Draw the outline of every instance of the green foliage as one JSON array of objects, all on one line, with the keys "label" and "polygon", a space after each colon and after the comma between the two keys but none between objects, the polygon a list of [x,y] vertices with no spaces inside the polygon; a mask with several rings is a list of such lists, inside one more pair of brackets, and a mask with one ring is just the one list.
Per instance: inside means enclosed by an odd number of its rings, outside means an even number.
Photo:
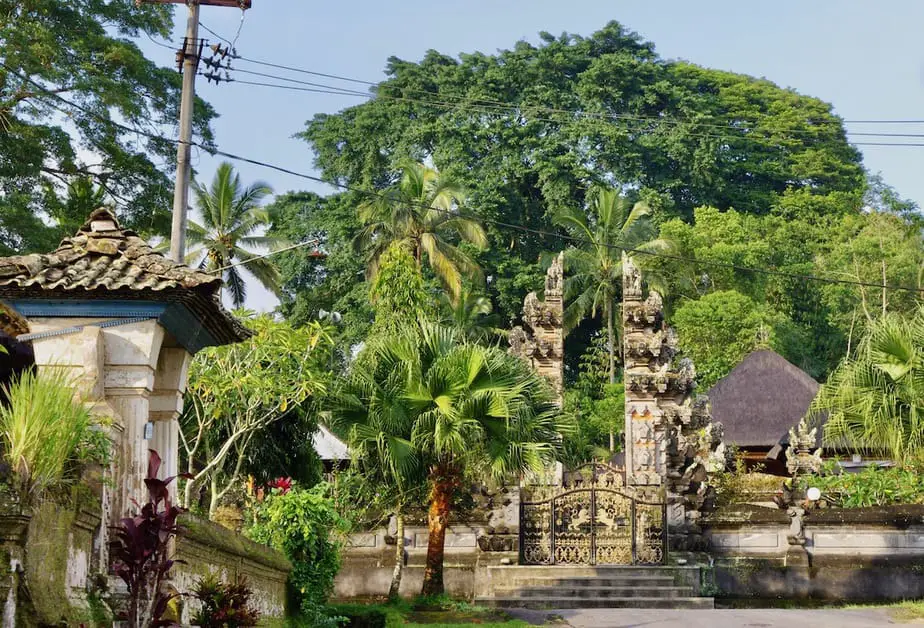
[{"label": "green foliage", "polygon": [[[480,217],[555,232],[553,217],[561,211],[586,206],[588,186],[617,182],[626,189],[637,189],[658,220],[675,215],[689,220],[695,207],[705,205],[763,215],[784,204],[789,212],[842,212],[844,205],[830,202],[830,197],[853,198],[858,208],[864,185],[859,153],[848,144],[842,123],[826,103],[751,77],[660,59],[649,42],[613,21],[589,36],[541,34],[538,46],[524,41],[493,54],[474,52],[454,57],[431,50],[419,62],[390,58],[386,67],[388,78],[377,87],[378,98],[335,114],[319,114],[307,123],[303,136],[316,154],[316,165],[328,180],[380,189],[393,184],[392,171],[406,160],[430,160],[440,172],[460,182],[467,192],[466,208]],[[540,254],[562,249],[559,239],[487,225],[491,247],[476,256],[486,275],[494,276],[490,296],[502,321],[518,317],[524,294],[541,286]],[[487,102],[511,103],[512,108],[485,106]]]},{"label": "green foliage", "polygon": [[699,385],[705,390],[727,374],[749,353],[759,348],[771,348],[798,364],[806,343],[805,333],[784,316],[736,291],[728,290],[710,293],[697,300],[686,301],[676,310],[671,321],[678,334],[681,348],[685,355],[693,360],[696,366]]},{"label": "green foliage", "polygon": [[303,192],[279,196],[266,208],[272,221],[268,234],[295,243],[316,240],[317,246],[304,246],[275,255],[274,259],[281,272],[283,283],[280,308],[286,319],[298,326],[317,320],[320,310],[340,312],[342,319],[335,332],[336,345],[347,349],[361,342],[367,335],[374,317],[369,298],[369,285],[359,280],[364,276],[365,261],[354,249],[353,243],[361,228],[356,211],[358,200],[353,194],[337,194],[324,198],[312,193]]},{"label": "green foliage", "polygon": [[405,243],[395,242],[384,251],[378,261],[377,272],[370,289],[370,299],[375,309],[375,322],[370,333],[374,335],[394,333],[410,322],[427,317],[433,309],[430,296],[425,290],[424,281],[417,263]]},{"label": "green foliage", "polygon": [[[76,203],[67,186],[91,180],[105,192],[106,199],[119,202],[121,223],[145,234],[169,231],[175,144],[151,138],[105,123],[109,120],[146,133],[175,127],[182,79],[172,67],[157,67],[130,38],[142,35],[167,38],[172,34],[172,7],[149,3],[138,6],[131,2],[64,2],[60,0],[0,0],[0,151],[0,253],[48,251],[86,217],[86,203]],[[216,113],[201,99],[196,101],[194,129],[199,141],[211,142],[209,123]],[[80,106],[67,105],[49,92]],[[51,227],[42,218],[53,220]],[[89,201],[95,193],[82,197]]]},{"label": "green foliage", "polygon": [[452,296],[457,298],[463,288],[463,279],[477,278],[479,269],[476,263],[464,249],[455,245],[453,239],[464,241],[479,249],[486,247],[488,242],[484,229],[477,221],[463,216],[458,211],[465,203],[465,196],[460,186],[450,177],[422,164],[406,163],[401,166],[401,175],[397,183],[372,199],[360,205],[359,216],[364,226],[357,236],[357,245],[368,253],[368,276],[374,279],[378,272],[381,257],[394,243],[407,247],[419,267],[425,254],[435,276]]},{"label": "green foliage", "polygon": [[784,481],[782,477],[762,473],[763,465],[759,464],[749,468],[743,455],[737,450],[731,451],[735,464],[726,466],[710,475],[710,484],[715,487],[716,495],[716,504],[720,506],[745,503],[756,501],[769,501],[773,494],[780,490]]},{"label": "green foliage", "polygon": [[835,507],[848,508],[859,508],[891,505],[896,504],[924,504],[924,478],[919,468],[905,467],[880,468],[876,466],[869,466],[858,473],[844,473],[829,465],[826,473],[805,478],[801,482],[806,486],[812,486],[820,489],[825,500]]},{"label": "green foliage", "polygon": [[39,498],[43,492],[57,488],[73,477],[73,466],[82,462],[103,461],[108,455],[107,445],[81,401],[76,399],[72,383],[62,369],[47,369],[38,374],[30,370],[23,373],[3,390],[9,403],[0,405],[0,438],[3,444],[3,457],[11,467],[15,485],[24,498]]},{"label": "green foliage", "polygon": [[873,323],[853,355],[847,357],[821,388],[810,409],[813,414],[828,413],[823,436],[830,445],[845,445],[861,450],[884,452],[897,462],[924,459],[924,409],[920,393],[921,383],[924,379],[924,310],[918,310],[914,315],[905,317],[894,314],[884,316]]},{"label": "green foliage", "polygon": [[232,582],[223,582],[213,574],[199,579],[194,586],[192,595],[201,605],[194,617],[193,624],[202,628],[238,628],[256,626],[260,613],[248,604],[253,593],[244,576],[240,576]]},{"label": "green foliage", "polygon": [[[316,426],[316,409],[309,403],[328,389],[330,336],[318,322],[299,328],[264,315],[246,319],[246,323],[255,333],[254,337],[240,343],[206,349],[197,354],[190,367],[187,401],[181,420],[181,443],[188,471],[194,478],[186,483],[184,504],[191,504],[193,488],[206,480],[210,481],[210,514],[214,514],[220,500],[237,482],[246,470],[261,465],[255,454],[266,450],[265,446],[254,446],[255,442],[270,434],[273,424],[285,418],[305,420],[298,412],[310,413],[305,430],[313,431]],[[305,443],[289,443],[295,449]]]},{"label": "green foliage", "polygon": [[192,188],[195,204],[203,218],[204,225],[189,220],[186,237],[193,246],[186,256],[188,264],[200,259],[199,267],[214,272],[220,271],[235,307],[242,307],[246,296],[246,286],[238,264],[246,263],[246,270],[269,290],[278,293],[280,289],[280,276],[275,263],[248,249],[252,247],[278,247],[285,244],[279,237],[254,235],[270,222],[269,214],[260,206],[262,201],[273,192],[270,186],[262,181],[245,188],[230,163],[224,162],[218,167],[210,187],[194,181]]},{"label": "green foliage", "polygon": [[284,553],[294,566],[289,578],[302,613],[307,618],[316,618],[320,621],[327,621],[324,606],[333,588],[334,578],[340,566],[340,546],[335,535],[344,525],[327,494],[329,486],[319,485],[310,489],[294,488],[285,493],[275,491],[254,512],[254,524],[245,532],[251,539],[270,546]]}]

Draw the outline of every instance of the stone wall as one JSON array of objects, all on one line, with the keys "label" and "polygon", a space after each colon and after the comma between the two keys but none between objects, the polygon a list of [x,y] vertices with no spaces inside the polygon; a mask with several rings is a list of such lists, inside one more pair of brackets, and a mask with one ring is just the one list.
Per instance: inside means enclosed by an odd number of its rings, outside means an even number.
[{"label": "stone wall", "polygon": [[810,511],[803,521],[804,546],[799,542],[793,543],[793,522],[785,511],[762,508],[741,508],[717,513],[709,518],[704,532],[712,543],[713,581],[717,596],[792,599],[807,598],[860,601],[919,598],[924,594],[924,506],[896,506],[881,508],[853,509],[826,509]]},{"label": "stone wall", "polygon": [[[179,591],[189,591],[200,577],[210,574],[217,574],[223,581],[229,581],[241,575],[245,576],[253,591],[252,604],[263,617],[283,617],[286,610],[286,583],[291,564],[278,552],[250,540],[215,523],[187,514],[180,522],[187,532],[177,541],[176,556],[186,564],[179,564],[174,569],[172,585]],[[194,600],[190,600],[182,609],[182,620],[187,624],[198,605]]]},{"label": "stone wall", "polygon": [[[515,533],[504,546],[512,549],[505,551],[483,550],[481,546],[505,535],[486,534],[482,527],[458,523],[450,526],[447,531],[445,547],[444,578],[446,593],[454,597],[468,599],[485,594],[489,589],[488,567],[504,564],[517,564],[518,556]],[[387,595],[393,571],[396,539],[384,527],[374,531],[352,535],[343,554],[343,564],[335,582],[334,597],[340,599]],[[405,532],[406,563],[400,590],[402,596],[410,597],[420,593],[425,563],[428,535],[426,526],[407,525]]]},{"label": "stone wall", "polygon": [[[127,592],[119,578],[108,575],[101,546],[103,526],[98,495],[82,484],[75,487],[68,499],[57,502],[49,500],[32,509],[22,507],[7,493],[0,494],[0,549],[0,600],[3,605],[2,624],[3,628],[48,625],[111,625],[112,614],[104,600],[114,603]],[[214,572],[226,580],[245,574],[254,592],[253,603],[265,617],[283,617],[286,610],[286,582],[291,566],[281,554],[210,522],[186,515],[181,522],[187,531],[176,543],[176,557],[185,561],[174,568],[170,584],[177,592],[188,593],[198,578]],[[182,621],[188,622],[196,603],[181,604]]]}]

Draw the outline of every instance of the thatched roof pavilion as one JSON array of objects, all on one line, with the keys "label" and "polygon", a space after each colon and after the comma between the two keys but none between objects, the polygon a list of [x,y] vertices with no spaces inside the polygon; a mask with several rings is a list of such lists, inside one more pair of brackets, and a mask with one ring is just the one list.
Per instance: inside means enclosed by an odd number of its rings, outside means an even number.
[{"label": "thatched roof pavilion", "polygon": [[751,353],[723,379],[716,383],[708,393],[713,418],[722,423],[725,429],[725,441],[736,446],[750,464],[762,463],[768,472],[785,474],[785,457],[783,453],[788,443],[788,433],[806,414],[819,389],[819,384],[809,375],[772,350],[759,350]]}]

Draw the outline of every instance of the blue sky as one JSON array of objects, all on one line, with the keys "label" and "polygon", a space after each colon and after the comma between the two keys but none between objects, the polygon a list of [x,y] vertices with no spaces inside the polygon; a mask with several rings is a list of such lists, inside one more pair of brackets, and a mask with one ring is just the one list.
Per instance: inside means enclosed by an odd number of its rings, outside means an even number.
[{"label": "blue sky", "polygon": [[[327,73],[375,81],[382,78],[386,59],[392,55],[416,61],[430,48],[450,55],[477,50],[490,53],[523,39],[536,42],[538,32],[589,34],[615,19],[654,43],[661,56],[761,77],[833,103],[836,112],[847,120],[884,119],[924,119],[924,3],[919,0],[777,0],[773,2],[734,0],[607,0],[445,0],[439,2],[411,0],[332,2],[301,0],[253,0],[253,8],[247,12],[236,47],[243,56]],[[296,171],[313,172],[311,151],[305,143],[292,138],[316,112],[334,112],[362,101],[358,98],[230,84],[208,85],[201,78],[197,89],[222,115],[214,124],[217,145],[225,151],[284,166]],[[924,205],[924,147],[861,147],[867,169],[879,174],[902,195]],[[329,191],[325,186],[246,164],[235,164],[245,181],[263,179],[279,193],[294,190]],[[240,10],[203,6],[201,22],[225,37],[232,39],[240,23]],[[924,133],[924,125],[851,125],[849,131]],[[276,303],[272,296],[249,281],[248,307],[270,310]],[[193,162],[201,178],[208,181],[221,159],[194,153]],[[165,65],[173,65],[172,53],[143,39],[139,41],[150,57]],[[175,42],[181,41],[185,24],[185,7],[177,7]],[[238,62],[236,67],[277,73],[270,69]],[[857,136],[856,141],[881,141]]]}]

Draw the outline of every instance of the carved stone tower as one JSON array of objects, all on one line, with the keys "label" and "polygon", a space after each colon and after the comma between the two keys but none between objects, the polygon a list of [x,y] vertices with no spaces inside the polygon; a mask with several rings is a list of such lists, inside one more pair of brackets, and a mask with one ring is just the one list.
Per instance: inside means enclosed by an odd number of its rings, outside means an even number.
[{"label": "carved stone tower", "polygon": [[708,473],[723,468],[725,461],[725,447],[721,442],[722,430],[720,424],[712,422],[707,399],[703,396],[694,397],[695,369],[690,359],[674,360],[677,350],[677,334],[663,322],[662,297],[654,290],[643,300],[641,273],[629,257],[623,256],[623,310],[624,344],[626,483],[640,498],[652,500],[666,498],[668,505],[668,522],[675,532],[696,533],[701,510],[714,493],[707,483]]},{"label": "carved stone tower", "polygon": [[516,326],[509,333],[510,352],[527,360],[537,372],[547,378],[552,384],[558,396],[558,402],[561,406],[563,389],[563,347],[564,337],[562,325],[563,305],[563,253],[559,253],[546,273],[544,298],[541,302],[535,292],[530,292],[524,300],[523,315],[524,327]]}]

